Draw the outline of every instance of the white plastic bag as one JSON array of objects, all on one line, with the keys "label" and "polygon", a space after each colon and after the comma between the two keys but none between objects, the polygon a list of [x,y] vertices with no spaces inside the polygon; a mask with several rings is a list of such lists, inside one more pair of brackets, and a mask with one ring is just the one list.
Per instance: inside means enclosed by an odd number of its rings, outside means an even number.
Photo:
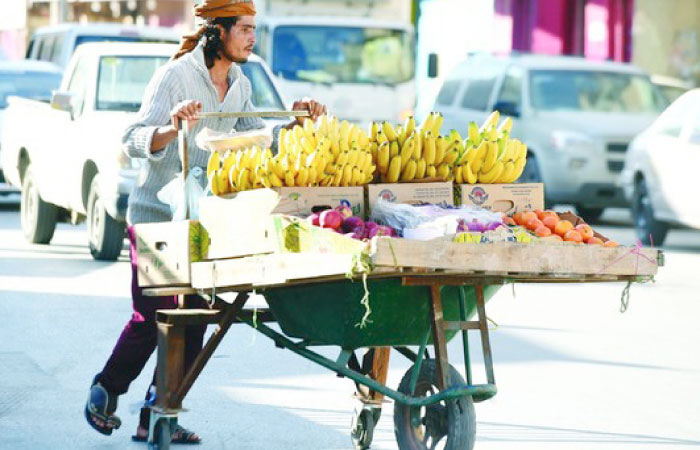
[{"label": "white plastic bag", "polygon": [[207,182],[204,170],[200,167],[193,167],[189,172],[184,187],[183,184],[183,177],[178,175],[161,189],[157,194],[157,198],[162,202],[170,206],[173,221],[186,220],[186,208],[189,208],[189,219],[199,219],[199,200],[205,193],[205,189]]},{"label": "white plastic bag", "polygon": [[221,132],[213,130],[209,128],[203,128],[197,135],[195,141],[197,146],[202,149],[212,152],[216,151],[220,152],[224,152],[228,150],[236,151],[245,149],[256,145],[262,148],[269,148],[272,143],[272,136],[264,129],[258,129],[241,132],[237,132],[233,130],[230,132]]}]

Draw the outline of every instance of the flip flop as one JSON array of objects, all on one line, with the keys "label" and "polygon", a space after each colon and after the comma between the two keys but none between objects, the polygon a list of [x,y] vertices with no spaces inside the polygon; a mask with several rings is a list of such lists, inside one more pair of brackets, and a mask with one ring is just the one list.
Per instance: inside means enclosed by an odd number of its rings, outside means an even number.
[{"label": "flip flop", "polygon": [[[100,383],[96,381],[96,377],[91,387],[86,405],[84,411],[87,422],[91,427],[100,433],[106,435],[111,435],[114,429],[118,429],[121,425],[121,420],[113,414],[117,410],[118,396],[109,393]],[[104,425],[98,425],[95,421],[96,419],[102,421]]]},{"label": "flip flop", "polygon": [[[203,441],[201,438],[193,439],[193,437],[197,435],[193,432],[179,425],[177,425],[172,435],[178,437],[173,437],[170,442],[176,444],[197,445]],[[132,435],[131,437],[132,441],[137,442],[147,442],[148,438],[145,436]]]}]

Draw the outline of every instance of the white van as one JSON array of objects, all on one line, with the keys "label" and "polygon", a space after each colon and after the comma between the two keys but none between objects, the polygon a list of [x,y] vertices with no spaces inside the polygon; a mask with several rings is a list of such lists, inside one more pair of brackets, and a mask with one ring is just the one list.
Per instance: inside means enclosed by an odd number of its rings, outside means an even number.
[{"label": "white van", "polygon": [[39,60],[51,62],[65,69],[76,48],[83,43],[107,41],[114,42],[140,42],[163,43],[179,43],[181,36],[173,28],[137,26],[109,23],[78,24],[73,22],[39,28],[35,31],[30,40],[25,59]]}]

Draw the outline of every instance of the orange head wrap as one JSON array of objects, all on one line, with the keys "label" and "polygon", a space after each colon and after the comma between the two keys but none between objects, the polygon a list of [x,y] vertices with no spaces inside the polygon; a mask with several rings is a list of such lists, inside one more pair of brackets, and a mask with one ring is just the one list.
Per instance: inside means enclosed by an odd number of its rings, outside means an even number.
[{"label": "orange head wrap", "polygon": [[[253,16],[257,13],[252,0],[203,0],[201,4],[195,6],[195,16],[207,19],[212,19],[224,17],[245,16]],[[197,32],[183,36],[180,49],[172,59],[176,59],[185,54],[193,50],[203,35],[207,25],[200,28]]]}]

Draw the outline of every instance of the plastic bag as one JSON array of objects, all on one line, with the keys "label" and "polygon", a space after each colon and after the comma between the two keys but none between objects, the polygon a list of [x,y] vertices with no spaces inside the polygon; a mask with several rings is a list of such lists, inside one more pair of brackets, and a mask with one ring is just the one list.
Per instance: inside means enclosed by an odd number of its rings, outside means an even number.
[{"label": "plastic bag", "polygon": [[230,132],[221,132],[213,130],[209,128],[203,128],[197,135],[195,141],[197,146],[202,149],[212,152],[216,151],[220,152],[224,152],[228,150],[237,151],[256,146],[263,148],[269,148],[272,143],[272,136],[264,129],[258,129],[241,132],[237,132],[233,130]]},{"label": "plastic bag", "polygon": [[189,170],[186,182],[183,187],[183,177],[178,175],[161,189],[157,194],[157,198],[162,202],[170,206],[173,221],[185,220],[187,208],[189,208],[189,219],[199,219],[199,200],[205,193],[205,189],[207,182],[204,170],[200,167],[194,167]]}]

